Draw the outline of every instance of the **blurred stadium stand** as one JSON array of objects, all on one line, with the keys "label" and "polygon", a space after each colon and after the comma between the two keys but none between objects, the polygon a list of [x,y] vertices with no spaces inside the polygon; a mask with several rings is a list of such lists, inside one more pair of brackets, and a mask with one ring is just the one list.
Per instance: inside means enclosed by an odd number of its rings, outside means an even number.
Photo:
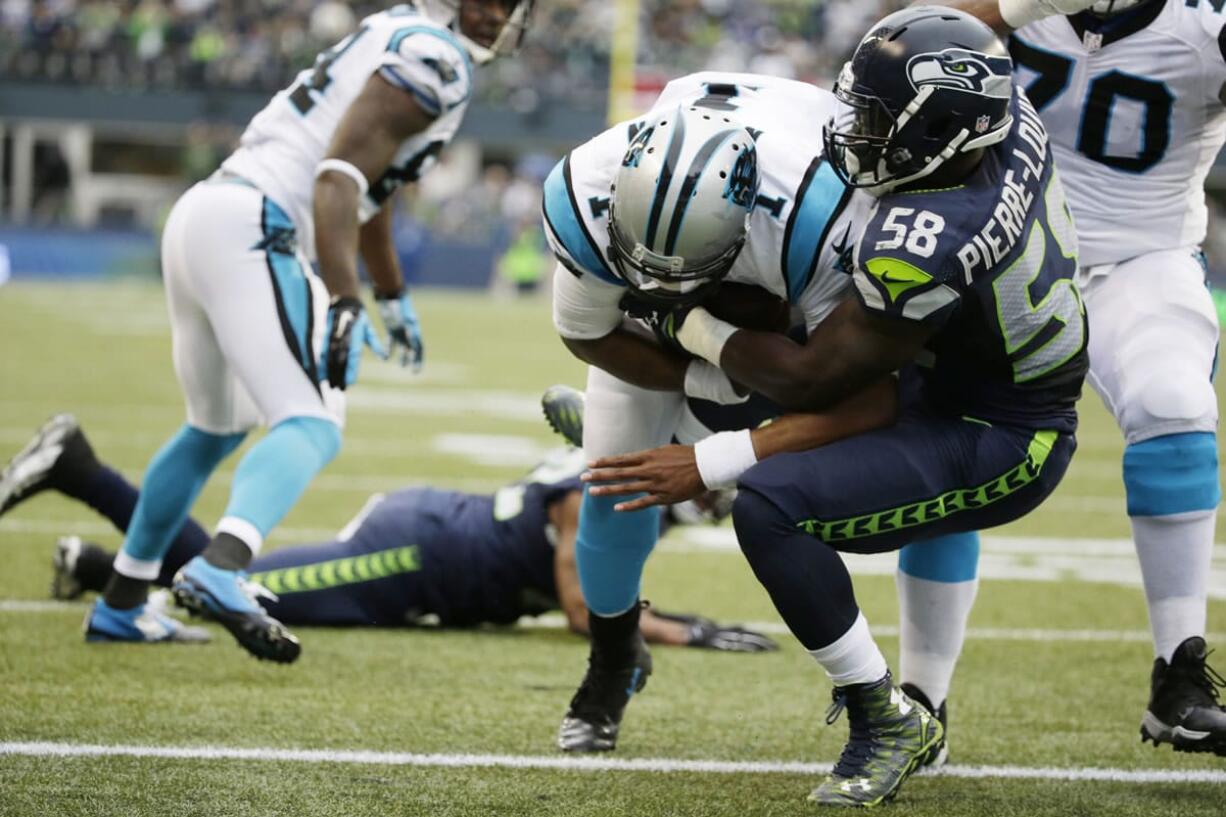
[{"label": "blurred stadium stand", "polygon": [[[318,53],[353,29],[362,16],[390,4],[328,0],[0,0],[0,223],[15,275],[77,275],[156,271],[156,231],[171,203],[187,185],[208,175],[230,149],[246,121]],[[409,277],[419,282],[485,286],[503,249],[536,229],[540,182],[559,154],[599,131],[606,124],[613,0],[539,0],[533,26],[520,56],[484,67],[465,126],[440,167],[405,195],[398,221],[398,240]],[[644,106],[669,79],[699,69],[762,72],[826,85],[869,23],[902,2],[883,0],[641,0],[636,68],[636,104]],[[1226,188],[1226,173],[1213,181]]]}]

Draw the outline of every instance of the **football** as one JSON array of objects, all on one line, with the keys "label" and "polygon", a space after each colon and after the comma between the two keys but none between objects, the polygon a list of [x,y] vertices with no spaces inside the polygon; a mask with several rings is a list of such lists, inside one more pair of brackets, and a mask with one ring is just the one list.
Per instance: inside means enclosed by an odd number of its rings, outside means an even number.
[{"label": "football", "polygon": [[787,301],[756,285],[731,282],[724,282],[715,293],[701,303],[711,314],[740,328],[752,330],[786,333],[791,327],[791,308]]}]

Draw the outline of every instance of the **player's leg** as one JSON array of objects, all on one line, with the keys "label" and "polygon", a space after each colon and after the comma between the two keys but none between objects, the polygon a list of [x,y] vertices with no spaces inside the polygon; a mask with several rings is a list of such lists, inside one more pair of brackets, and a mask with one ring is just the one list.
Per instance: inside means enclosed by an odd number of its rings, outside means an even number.
[{"label": "player's leg", "polygon": [[172,212],[163,234],[163,268],[171,324],[175,369],[187,403],[188,422],[159,450],[145,471],[144,488],[135,505],[124,542],[103,595],[86,619],[86,640],[150,641],[175,640],[185,632],[172,618],[146,613],[144,603],[149,583],[159,575],[165,553],[187,517],[188,511],[214,468],[243,440],[245,424],[235,415],[234,386],[193,284],[197,266],[213,248],[196,244],[199,225],[230,224],[210,205],[203,185],[198,185],[183,196]]},{"label": "player's leg", "polygon": [[790,629],[828,674],[835,687],[836,710],[847,707],[853,736],[833,774],[813,795],[820,803],[872,805],[894,795],[901,783],[938,745],[943,731],[935,719],[895,689],[884,660],[856,603],[851,581],[837,550],[872,552],[899,548],[910,539],[942,536],[999,524],[1028,513],[1048,495],[1064,472],[1075,444],[1069,435],[1008,429],[907,412],[895,426],[837,442],[812,451],[769,458],[742,475],[733,516],[741,548]]},{"label": "player's leg", "polygon": [[[571,702],[558,735],[558,746],[567,751],[598,751],[614,749],[622,713],[632,694],[642,688],[651,669],[650,657],[639,633],[639,591],[643,567],[658,538],[660,522],[658,507],[633,513],[616,513],[613,508],[619,498],[596,497],[585,491],[581,506],[576,544],[577,566],[583,593],[588,605],[592,644],[587,675]],[[588,376],[583,427],[584,452],[588,459],[652,447],[669,441],[684,396],[635,388],[592,366]]]},{"label": "player's leg", "polygon": [[232,184],[214,186],[240,192],[243,206],[258,208],[258,234],[236,251],[232,267],[196,284],[225,360],[271,430],[246,452],[236,469],[226,509],[207,548],[176,576],[175,592],[178,602],[223,624],[245,649],[258,657],[281,662],[294,661],[301,650],[295,637],[261,609],[242,574],[273,528],[295,504],[317,472],[335,457],[340,445],[341,401],[318,383],[317,364],[327,305],[323,288],[295,248],[292,223],[280,207],[253,190]]},{"label": "player's leg", "polygon": [[1217,508],[1220,498],[1216,441],[1217,403],[1211,380],[1216,359],[1218,330],[1214,305],[1204,285],[1204,269],[1191,251],[1171,251],[1144,256],[1114,267],[1108,274],[1091,279],[1084,288],[1090,324],[1090,382],[1114,415],[1126,439],[1123,470],[1129,516],[1143,578],[1155,650],[1150,702],[1142,723],[1142,738],[1172,743],[1178,750],[1226,752],[1226,715],[1213,694],[1212,672],[1205,666],[1207,594]]}]

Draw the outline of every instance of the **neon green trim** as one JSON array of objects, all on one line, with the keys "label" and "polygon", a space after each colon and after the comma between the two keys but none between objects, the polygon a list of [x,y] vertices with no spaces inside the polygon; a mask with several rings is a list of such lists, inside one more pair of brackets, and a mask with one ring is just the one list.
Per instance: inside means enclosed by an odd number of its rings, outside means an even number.
[{"label": "neon green trim", "polygon": [[913,288],[930,283],[933,279],[931,275],[915,266],[899,259],[885,256],[870,259],[865,264],[865,269],[885,286],[891,302],[896,302],[900,295]]},{"label": "neon green trim", "polygon": [[253,574],[252,578],[276,594],[314,591],[420,571],[421,565],[417,545],[411,545],[363,555],[274,570]]},{"label": "neon green trim", "polygon": [[933,498],[912,503],[896,508],[844,519],[829,521],[814,519],[801,521],[795,526],[827,543],[862,538],[927,524],[959,512],[985,507],[1016,492],[1034,481],[1039,475],[1059,435],[1056,430],[1036,431],[1028,445],[1026,459],[1000,476],[974,488],[952,490]]},{"label": "neon green trim", "polygon": [[987,427],[992,427],[992,423],[982,419],[967,415],[963,415],[961,419],[968,422],[979,424],[983,425]]}]

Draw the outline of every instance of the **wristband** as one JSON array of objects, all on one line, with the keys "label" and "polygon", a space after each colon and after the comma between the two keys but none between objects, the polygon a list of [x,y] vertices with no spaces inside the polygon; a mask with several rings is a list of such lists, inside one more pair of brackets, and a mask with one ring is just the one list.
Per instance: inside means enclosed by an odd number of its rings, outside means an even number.
[{"label": "wristband", "polygon": [[723,348],[732,334],[736,332],[738,328],[715,317],[702,307],[695,307],[686,316],[681,328],[676,334],[677,341],[688,351],[718,367]]},{"label": "wristband", "polygon": [[686,369],[683,390],[686,396],[711,401],[721,405],[737,405],[748,401],[750,393],[738,394],[727,374],[717,367],[704,360],[696,359],[690,362]]},{"label": "wristband", "polygon": [[319,162],[316,167],[315,178],[319,178],[325,172],[334,171],[349,177],[358,187],[360,197],[366,195],[369,189],[369,182],[361,171],[354,165],[344,160],[336,158],[328,158]]},{"label": "wristband", "polygon": [[739,476],[758,462],[753,446],[751,432],[748,428],[738,431],[721,432],[703,439],[694,445],[696,465],[705,486],[710,490],[734,487]]}]

